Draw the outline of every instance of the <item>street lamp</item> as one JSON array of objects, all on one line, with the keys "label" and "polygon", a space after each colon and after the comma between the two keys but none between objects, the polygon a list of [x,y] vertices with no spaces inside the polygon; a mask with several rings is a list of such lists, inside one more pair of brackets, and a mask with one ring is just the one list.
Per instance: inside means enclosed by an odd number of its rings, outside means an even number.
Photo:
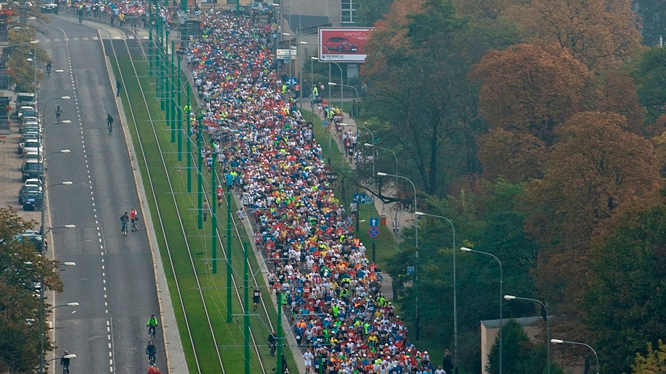
[{"label": "street lamp", "polygon": [[[377,172],[376,175],[380,177],[391,177],[403,179],[409,181],[413,188],[414,198],[414,208],[415,216],[413,222],[415,230],[415,283],[419,284],[418,283],[419,279],[418,272],[419,252],[418,248],[418,222],[416,218],[416,212],[418,211],[417,202],[417,197],[415,184],[408,178],[400,175],[394,174],[389,174],[382,172]],[[415,302],[416,334],[416,340],[419,341],[419,321],[418,298],[418,289],[415,298]],[[374,142],[374,135],[373,137],[373,144]]]},{"label": "street lamp", "polygon": [[65,358],[66,359],[72,359],[77,357],[76,354],[69,354],[59,357],[57,357],[50,359],[47,361],[45,362],[50,362],[56,360]]},{"label": "street lamp", "polygon": [[[45,365],[44,356],[45,355],[44,348],[44,290],[44,273],[50,268],[48,267],[41,272],[40,283],[40,359],[39,374],[44,374],[44,363]],[[76,266],[75,262],[64,262],[63,265],[66,266]],[[76,305],[71,306],[78,306],[78,302],[76,302]],[[48,310],[50,311],[56,307],[54,307]],[[59,264],[54,264],[52,266],[56,266]],[[62,306],[69,306],[68,304]],[[41,237],[44,238],[44,236]]]},{"label": "street lamp", "polygon": [[550,339],[550,342],[554,344],[568,344],[579,345],[584,346],[590,349],[594,353],[596,361],[596,374],[599,374],[599,362],[597,352],[590,345],[583,343],[580,342],[566,341],[558,339]]},{"label": "street lamp", "polygon": [[493,258],[498,262],[500,270],[500,288],[499,311],[500,317],[499,340],[499,373],[502,374],[503,370],[502,363],[503,365],[503,338],[502,334],[503,324],[503,313],[502,309],[503,291],[503,273],[502,264],[498,257],[490,253],[476,250],[465,247],[460,248],[461,251],[472,252],[482,254],[489,256]]},{"label": "street lamp", "polygon": [[[340,85],[344,87],[348,87],[353,88],[356,94],[356,98],[359,99],[359,95],[358,91],[355,87],[351,85],[342,84]],[[328,85],[332,85],[333,86],[338,85],[338,83],[332,82],[328,82]]]},{"label": "street lamp", "polygon": [[453,263],[453,306],[454,328],[454,368],[457,368],[457,353],[458,347],[457,324],[457,294],[456,271],[456,253],[455,228],[453,222],[449,218],[439,215],[435,215],[422,212],[418,211],[414,211],[416,216],[425,216],[442,219],[447,221],[450,225],[452,229],[452,241]]},{"label": "street lamp", "polygon": [[545,317],[547,325],[547,374],[550,374],[551,370],[551,362],[550,345],[551,341],[550,336],[550,326],[549,322],[550,316],[546,304],[536,299],[520,297],[515,296],[511,295],[504,295],[504,299],[508,301],[515,300],[521,300],[535,302],[540,304],[544,308],[546,315]]}]

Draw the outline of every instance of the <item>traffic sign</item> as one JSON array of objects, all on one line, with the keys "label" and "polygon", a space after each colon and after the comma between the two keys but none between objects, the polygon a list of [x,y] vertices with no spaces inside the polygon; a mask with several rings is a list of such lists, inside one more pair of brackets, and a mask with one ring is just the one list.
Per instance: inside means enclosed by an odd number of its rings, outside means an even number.
[{"label": "traffic sign", "polygon": [[379,229],[376,227],[370,227],[369,231],[368,232],[370,237],[374,239],[378,237],[380,232],[379,233]]},{"label": "traffic sign", "polygon": [[[298,84],[298,78],[296,77],[288,77],[286,80],[287,85],[293,86]],[[286,59],[285,60],[286,62]]]},{"label": "traffic sign", "polygon": [[370,196],[364,193],[355,193],[353,199],[357,204],[371,204],[372,202],[372,200]]},{"label": "traffic sign", "polygon": [[376,217],[370,217],[369,222],[369,226],[372,227],[377,227],[379,224],[379,219]]}]

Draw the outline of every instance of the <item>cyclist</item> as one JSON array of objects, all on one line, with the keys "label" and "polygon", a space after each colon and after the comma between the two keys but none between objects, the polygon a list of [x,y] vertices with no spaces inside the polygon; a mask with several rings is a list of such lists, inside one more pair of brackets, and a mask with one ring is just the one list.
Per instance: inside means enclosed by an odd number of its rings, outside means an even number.
[{"label": "cyclist", "polygon": [[270,351],[272,356],[275,356],[275,354],[277,343],[277,337],[274,331],[271,331],[270,335],[268,337],[268,343]]},{"label": "cyclist", "polygon": [[55,111],[55,113],[57,121],[60,121],[60,117],[62,113],[62,110],[60,106],[58,104]]},{"label": "cyclist", "polygon": [[149,363],[152,365],[155,361],[156,348],[154,345],[152,339],[148,344],[146,348],[146,354],[148,355]]},{"label": "cyclist", "polygon": [[127,225],[129,221],[129,219],[128,212],[125,212],[123,216],[121,216],[120,220],[122,225],[121,232],[125,235],[127,235]]},{"label": "cyclist", "polygon": [[107,113],[107,117],[106,120],[109,132],[110,134],[112,131],[112,127],[114,120],[110,113]]},{"label": "cyclist", "polygon": [[135,209],[133,207],[130,212],[131,230],[134,231],[138,231],[137,221],[137,213]]},{"label": "cyclist", "polygon": [[63,366],[63,373],[65,374],[69,374],[69,372],[70,358],[66,357],[68,355],[68,351],[66,349],[63,354],[63,356],[60,361],[61,366]]},{"label": "cyclist", "polygon": [[158,326],[158,322],[156,316],[155,318],[154,314],[151,314],[151,316],[147,323],[148,331],[149,335],[150,335],[154,336],[155,334],[156,327]]}]

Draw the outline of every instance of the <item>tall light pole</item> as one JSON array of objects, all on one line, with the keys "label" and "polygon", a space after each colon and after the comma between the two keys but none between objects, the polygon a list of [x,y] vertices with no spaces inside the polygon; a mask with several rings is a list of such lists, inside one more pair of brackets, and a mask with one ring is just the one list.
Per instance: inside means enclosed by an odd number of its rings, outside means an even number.
[{"label": "tall light pole", "polygon": [[503,336],[502,332],[503,326],[503,311],[502,307],[503,301],[503,273],[502,264],[498,257],[490,253],[476,250],[465,247],[460,248],[461,251],[472,252],[486,255],[491,257],[495,259],[499,265],[500,271],[500,283],[499,292],[500,296],[499,301],[500,326],[499,331],[499,373],[502,374],[503,370]]},{"label": "tall light pole", "polygon": [[452,244],[453,271],[453,306],[454,328],[454,368],[457,368],[457,355],[458,347],[457,324],[457,291],[456,268],[456,251],[455,228],[453,222],[449,218],[439,215],[435,215],[417,211],[415,213],[416,216],[425,216],[442,219],[448,222],[452,229]]},{"label": "tall light pole", "polygon": [[599,374],[599,362],[597,352],[589,345],[584,343],[578,342],[568,341],[557,339],[551,339],[550,342],[554,344],[568,344],[579,345],[584,346],[590,349],[594,353],[596,361],[596,374]]},{"label": "tall light pole", "polygon": [[[413,220],[415,231],[415,282],[417,285],[419,280],[418,271],[419,256],[418,237],[418,222],[416,218],[416,213]],[[385,176],[403,179],[407,180],[411,184],[413,188],[414,198],[414,210],[415,214],[418,210],[417,203],[417,198],[416,189],[415,185],[412,180],[406,177],[400,175],[394,174],[389,174],[381,172],[377,172],[376,175],[380,177],[385,177]],[[415,320],[416,328],[415,337],[418,342],[420,333],[419,329],[418,288],[415,297]]]},{"label": "tall light pole", "polygon": [[551,370],[551,362],[550,345],[551,341],[550,336],[550,326],[549,322],[550,316],[546,304],[536,299],[520,297],[515,296],[511,295],[504,295],[504,299],[508,301],[515,300],[521,300],[535,302],[540,304],[544,308],[546,315],[545,317],[547,325],[547,374],[550,374]]},{"label": "tall light pole", "polygon": [[[40,279],[40,359],[39,374],[44,374],[44,363],[45,365],[44,356],[45,355],[44,348],[44,319],[45,315],[44,310],[44,273],[51,268],[48,267],[42,271]],[[64,262],[63,265],[66,266],[74,266],[77,265],[73,262]],[[72,302],[72,306],[78,306],[78,303],[73,304]],[[44,234],[42,238],[44,244]],[[52,266],[57,266],[57,264],[52,264]],[[48,310],[50,311],[56,307],[54,307]],[[63,306],[69,306],[68,304]]]}]

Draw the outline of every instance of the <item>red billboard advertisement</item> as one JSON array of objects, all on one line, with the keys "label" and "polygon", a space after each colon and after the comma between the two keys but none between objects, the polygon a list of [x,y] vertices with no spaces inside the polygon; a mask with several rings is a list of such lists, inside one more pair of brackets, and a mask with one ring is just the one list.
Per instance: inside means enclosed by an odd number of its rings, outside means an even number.
[{"label": "red billboard advertisement", "polygon": [[371,28],[319,28],[319,61],[326,62],[330,61],[335,62],[342,62],[361,63],[365,62],[366,54],[364,51],[364,47],[370,36]]}]

